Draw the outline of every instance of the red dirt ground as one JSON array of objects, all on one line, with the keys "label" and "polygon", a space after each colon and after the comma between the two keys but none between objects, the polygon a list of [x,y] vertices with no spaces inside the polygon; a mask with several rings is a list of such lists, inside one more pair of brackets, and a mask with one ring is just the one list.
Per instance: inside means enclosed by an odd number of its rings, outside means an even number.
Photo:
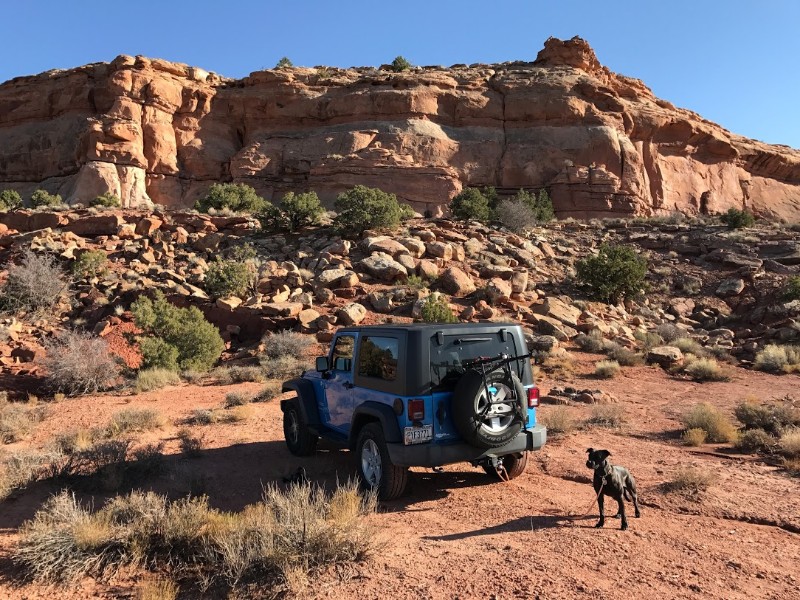
[{"label": "red dirt ground", "polygon": [[[438,473],[413,468],[408,494],[400,500],[384,503],[371,521],[379,529],[382,549],[351,569],[325,575],[301,596],[328,598],[550,598],[635,599],[648,598],[777,599],[800,598],[800,482],[754,456],[738,454],[723,445],[683,446],[678,436],[680,415],[696,402],[709,401],[728,412],[747,395],[768,401],[800,393],[800,376],[779,377],[732,368],[730,382],[701,384],[673,379],[654,367],[625,368],[615,380],[598,381],[589,376],[595,356],[576,353],[577,375],[562,384],[601,389],[616,397],[627,418],[620,430],[588,426],[556,439],[531,457],[525,475],[509,483],[495,482],[470,465],[453,465]],[[262,483],[272,482],[304,465],[311,479],[329,486],[354,474],[354,462],[348,452],[322,444],[317,456],[302,459],[291,456],[282,442],[281,415],[277,401],[251,405],[253,414],[245,423],[197,426],[205,435],[206,449],[197,460],[180,457],[174,424],[195,408],[217,408],[229,391],[256,392],[260,383],[231,386],[181,386],[137,396],[108,396],[61,401],[30,439],[4,448],[41,446],[60,431],[105,423],[115,411],[132,407],[156,408],[171,420],[163,430],[139,437],[142,442],[165,439],[170,473],[154,483],[155,490],[185,493],[199,481],[215,506],[233,511],[259,499]],[[622,532],[612,517],[601,531],[594,528],[597,516],[584,452],[588,446],[611,449],[613,462],[629,467],[638,480],[643,518],[630,520],[630,531]],[[18,528],[54,490],[45,483],[35,485],[0,505],[0,598],[52,598],[54,590],[36,586],[20,587],[10,579],[10,552]],[[103,585],[90,580],[55,592],[62,599],[131,597],[136,579],[121,577]],[[697,498],[663,491],[662,485],[687,465],[715,474],[716,482]],[[592,406],[569,407],[578,423],[590,417]],[[544,379],[545,391],[553,382]],[[542,406],[542,414],[555,408]]]}]

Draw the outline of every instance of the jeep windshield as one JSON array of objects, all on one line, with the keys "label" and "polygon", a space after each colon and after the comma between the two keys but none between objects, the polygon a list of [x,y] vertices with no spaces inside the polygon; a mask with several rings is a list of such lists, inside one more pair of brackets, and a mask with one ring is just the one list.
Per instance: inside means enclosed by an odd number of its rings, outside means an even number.
[{"label": "jeep windshield", "polygon": [[[430,354],[432,391],[451,391],[471,361],[482,358],[492,358],[502,354],[513,356],[523,354],[524,350],[516,347],[514,336],[507,332],[497,330],[477,333],[445,335],[440,332],[430,338]],[[511,362],[511,367],[515,370],[518,376],[523,380],[524,366],[524,359]]]}]

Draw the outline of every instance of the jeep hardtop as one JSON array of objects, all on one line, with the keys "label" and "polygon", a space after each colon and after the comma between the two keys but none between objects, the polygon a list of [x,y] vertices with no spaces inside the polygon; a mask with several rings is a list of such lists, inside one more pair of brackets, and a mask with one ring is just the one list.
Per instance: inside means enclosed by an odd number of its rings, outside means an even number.
[{"label": "jeep hardtop", "polygon": [[365,486],[376,490],[383,500],[400,496],[406,487],[408,466],[435,467],[464,461],[483,468],[489,475],[510,480],[524,472],[528,451],[539,449],[546,443],[546,428],[535,421],[539,397],[521,327],[510,323],[442,324],[425,323],[340,328],[335,334],[327,356],[317,357],[315,369],[283,384],[283,392],[292,391],[297,395],[281,402],[285,440],[290,452],[301,457],[314,454],[320,436],[356,451],[359,477]]}]

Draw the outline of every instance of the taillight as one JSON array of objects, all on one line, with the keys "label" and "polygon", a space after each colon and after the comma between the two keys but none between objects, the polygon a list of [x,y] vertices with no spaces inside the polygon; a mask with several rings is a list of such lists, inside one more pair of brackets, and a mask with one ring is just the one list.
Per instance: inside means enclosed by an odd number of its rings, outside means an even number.
[{"label": "taillight", "polygon": [[536,387],[532,387],[527,389],[528,403],[528,407],[530,408],[539,407],[539,389]]},{"label": "taillight", "polygon": [[407,409],[408,411],[408,419],[411,421],[419,421],[424,420],[425,416],[425,405],[423,399],[413,399],[408,401]]}]

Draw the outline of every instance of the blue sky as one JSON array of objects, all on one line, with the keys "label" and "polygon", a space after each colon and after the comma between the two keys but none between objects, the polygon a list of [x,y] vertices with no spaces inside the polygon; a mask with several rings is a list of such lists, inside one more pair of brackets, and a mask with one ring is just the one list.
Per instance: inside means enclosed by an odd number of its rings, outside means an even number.
[{"label": "blue sky", "polygon": [[112,59],[119,54],[139,54],[192,64],[234,78],[274,65],[284,55],[297,65],[376,66],[402,54],[414,64],[429,65],[535,59],[546,37],[584,36],[594,48],[601,62],[616,72],[642,79],[660,97],[695,111],[733,131],[771,143],[784,143],[800,149],[800,122],[797,105],[800,94],[800,2],[796,0],[672,0],[666,3],[650,0],[544,0],[479,2],[475,0],[336,1],[169,1],[3,1],[0,30],[0,82],[17,76]]}]

